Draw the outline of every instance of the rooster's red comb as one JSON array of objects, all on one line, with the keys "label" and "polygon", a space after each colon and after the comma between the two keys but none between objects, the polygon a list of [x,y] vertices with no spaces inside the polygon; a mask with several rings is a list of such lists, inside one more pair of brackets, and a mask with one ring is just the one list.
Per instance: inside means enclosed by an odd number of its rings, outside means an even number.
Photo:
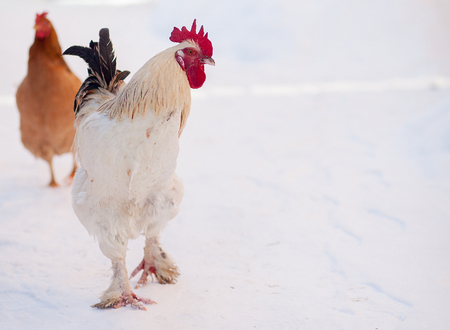
[{"label": "rooster's red comb", "polygon": [[198,44],[202,51],[203,55],[211,57],[213,53],[213,49],[211,41],[208,38],[208,33],[204,34],[204,30],[202,25],[198,33],[196,31],[196,20],[195,18],[190,32],[187,28],[184,25],[181,30],[174,26],[174,30],[173,30],[169,39],[174,42],[180,43],[186,40],[192,40]]},{"label": "rooster's red comb", "polygon": [[48,12],[44,12],[41,14],[36,14],[36,24],[37,24],[42,20],[40,19],[46,18],[46,17],[48,14]]}]

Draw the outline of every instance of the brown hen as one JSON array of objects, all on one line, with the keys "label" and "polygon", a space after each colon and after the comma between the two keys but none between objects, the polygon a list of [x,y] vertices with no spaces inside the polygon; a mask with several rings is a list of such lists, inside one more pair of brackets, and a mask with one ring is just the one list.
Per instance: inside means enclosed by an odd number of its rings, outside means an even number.
[{"label": "brown hen", "polygon": [[[28,71],[25,78],[19,87],[16,94],[16,101],[20,116],[20,127],[22,143],[32,154],[43,159],[49,163],[51,175],[50,186],[55,187],[59,184],[55,182],[52,160],[53,156],[70,152],[75,134],[73,104],[75,96],[82,82],[73,74],[63,59],[60,47],[56,33],[50,21],[46,17],[48,13],[36,14],[35,39],[29,51]],[[68,178],[72,179],[76,170],[76,164],[74,160],[74,169]]]}]

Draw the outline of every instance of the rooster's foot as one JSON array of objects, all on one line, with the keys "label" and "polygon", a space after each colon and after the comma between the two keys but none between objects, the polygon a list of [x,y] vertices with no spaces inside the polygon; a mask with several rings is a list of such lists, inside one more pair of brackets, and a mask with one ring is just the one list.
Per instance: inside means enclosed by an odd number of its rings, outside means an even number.
[{"label": "rooster's foot", "polygon": [[176,279],[180,274],[177,267],[173,264],[167,265],[169,264],[164,264],[160,267],[156,268],[154,264],[150,262],[146,262],[145,257],[138,266],[132,273],[130,277],[131,278],[133,277],[142,270],[142,274],[135,288],[137,288],[146,284],[147,284],[149,275],[153,281],[153,274],[160,284],[172,284],[176,283]]},{"label": "rooster's foot", "polygon": [[172,284],[176,283],[177,278],[180,274],[178,268],[167,254],[161,248],[158,241],[154,239],[147,239],[144,251],[144,258],[134,271],[131,274],[130,278],[134,277],[138,273],[142,270],[142,274],[137,284],[136,288],[137,288],[146,284],[148,280],[148,275],[152,280],[154,275],[160,284]]},{"label": "rooster's foot", "polygon": [[143,304],[156,304],[156,302],[146,298],[141,298],[137,296],[132,292],[128,293],[124,293],[119,297],[111,298],[103,300],[96,304],[90,307],[102,309],[111,308],[118,308],[124,306],[129,305],[133,308],[143,310],[147,310]]}]

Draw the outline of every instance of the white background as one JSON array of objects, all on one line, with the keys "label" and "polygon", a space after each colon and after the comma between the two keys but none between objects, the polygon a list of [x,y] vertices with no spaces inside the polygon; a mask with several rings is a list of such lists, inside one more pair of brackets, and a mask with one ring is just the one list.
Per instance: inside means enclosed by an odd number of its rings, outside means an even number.
[{"label": "white background", "polygon": [[[125,7],[122,1],[60,1],[16,1],[0,1],[0,328],[5,329],[412,329],[448,329],[450,322],[450,2],[443,0],[376,1],[320,0],[137,1]],[[127,307],[112,311],[89,308],[109,285],[111,264],[78,221],[71,208],[70,187],[63,183],[72,166],[70,155],[55,158],[56,177],[63,186],[50,190],[48,165],[42,160],[36,160],[21,144],[14,93],[26,73],[28,50],[34,40],[34,14],[46,10],[55,27],[63,50],[74,44],[88,45],[102,27],[109,27],[120,69],[135,72],[149,58],[172,45],[168,38],[174,26],[190,25],[195,17],[207,30],[214,47],[215,67],[206,67],[206,85],[193,93],[192,111],[182,138],[177,172],[183,179],[186,191],[180,213],[163,232],[163,245],[176,261],[182,273],[176,285],[161,285],[155,282],[135,292],[159,302],[144,312]],[[142,259],[143,238],[130,242],[127,263],[130,272]],[[81,80],[87,76],[83,60],[70,57],[66,60]]]}]

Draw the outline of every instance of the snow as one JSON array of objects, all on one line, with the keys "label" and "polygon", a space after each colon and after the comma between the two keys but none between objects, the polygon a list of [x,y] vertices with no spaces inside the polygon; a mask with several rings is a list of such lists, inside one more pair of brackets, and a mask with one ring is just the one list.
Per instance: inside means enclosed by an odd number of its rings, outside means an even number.
[{"label": "snow", "polygon": [[[450,4],[444,0],[425,1],[241,0],[216,1],[190,0],[113,2],[35,1],[0,1],[2,39],[0,57],[3,76],[0,82],[0,323],[2,329],[446,329],[450,320],[450,60]],[[207,79],[203,88],[193,92],[192,111],[182,137],[177,172],[183,180],[186,192],[179,215],[171,221],[162,236],[165,249],[177,262],[182,273],[176,285],[161,285],[155,282],[135,292],[158,302],[145,312],[131,309],[101,310],[90,308],[110,283],[110,263],[73,214],[69,187],[62,182],[72,167],[69,154],[55,159],[56,178],[63,185],[56,189],[46,188],[50,174],[44,161],[35,159],[21,144],[14,92],[26,73],[27,51],[33,40],[34,14],[46,10],[55,26],[63,49],[75,44],[87,45],[101,27],[110,27],[119,67],[134,72],[149,58],[172,44],[168,39],[173,26],[190,25],[194,17],[205,26],[214,45],[216,67],[206,67]],[[143,238],[130,242],[126,265],[130,272],[142,259]],[[66,59],[80,78],[86,75],[85,63],[75,58]]]}]

